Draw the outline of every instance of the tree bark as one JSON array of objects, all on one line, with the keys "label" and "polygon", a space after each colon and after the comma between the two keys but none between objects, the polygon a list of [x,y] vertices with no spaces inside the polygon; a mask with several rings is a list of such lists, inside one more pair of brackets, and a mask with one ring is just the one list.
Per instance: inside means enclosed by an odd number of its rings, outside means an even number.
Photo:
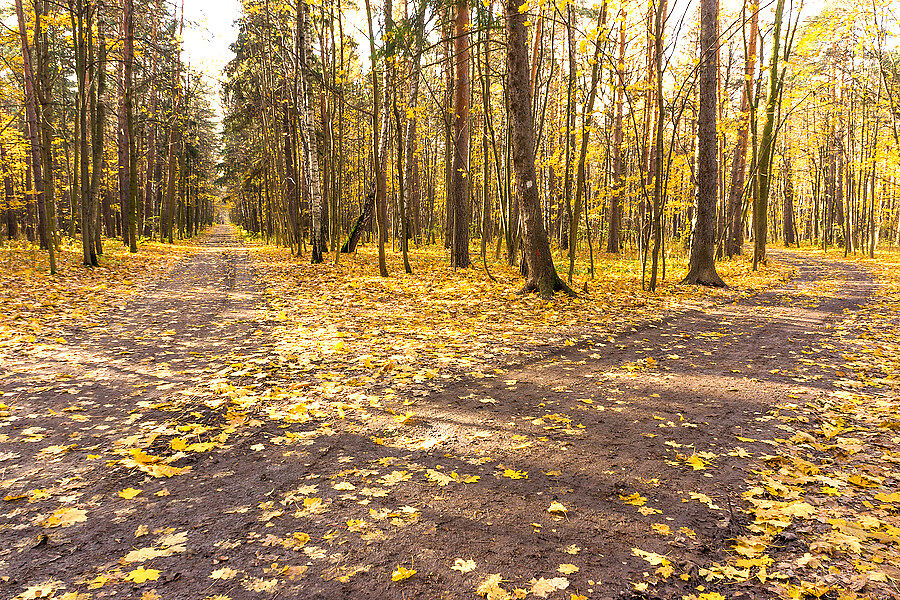
[{"label": "tree bark", "polygon": [[470,208],[469,196],[470,180],[468,171],[470,112],[470,83],[469,14],[468,0],[456,0],[456,11],[454,45],[455,67],[453,130],[453,162],[451,176],[450,199],[450,210],[452,234],[451,238],[451,266],[455,268],[466,268],[470,266],[469,243]]},{"label": "tree bark", "polygon": [[688,273],[682,283],[719,287],[725,287],[725,283],[717,273],[714,260],[718,174],[717,156],[718,152],[718,140],[716,128],[717,114],[716,108],[717,94],[717,46],[718,0],[700,0],[700,40],[699,90],[697,150],[697,190],[696,213],[693,226]]},{"label": "tree bark", "polygon": [[311,212],[311,259],[313,263],[322,263],[327,250],[323,234],[323,228],[325,216],[322,192],[322,184],[315,138],[315,112],[309,100],[310,88],[309,80],[312,39],[311,23],[308,8],[305,1],[298,1],[298,19],[302,18],[301,39],[299,44],[301,53],[300,104],[302,114],[299,127],[301,143],[303,148],[303,174]]},{"label": "tree bark", "polygon": [[537,188],[534,152],[534,124],[531,106],[531,95],[526,35],[524,23],[526,16],[519,11],[520,2],[516,0],[504,0],[507,35],[507,61],[510,141],[516,181],[517,200],[522,218],[524,255],[527,277],[523,292],[535,292],[547,299],[556,291],[563,291],[571,295],[575,294],[558,276],[552,258],[547,235],[542,218],[539,193]]},{"label": "tree bark", "polygon": [[791,160],[786,150],[784,158],[784,178],[783,201],[783,234],[785,246],[788,247],[797,243],[795,234],[796,230],[794,204],[794,195],[793,174]]},{"label": "tree bark", "polygon": [[123,214],[123,239],[130,252],[137,252],[136,183],[135,144],[133,126],[133,73],[134,51],[133,18],[133,0],[125,0],[124,4],[121,29],[123,41],[122,62],[120,73],[120,102],[118,120],[118,170],[120,206]]},{"label": "tree bark", "polygon": [[766,249],[768,218],[768,204],[771,181],[772,159],[774,150],[776,111],[780,99],[778,66],[780,57],[781,31],[783,16],[784,0],[778,0],[776,5],[773,28],[773,45],[769,69],[769,86],[764,123],[760,141],[760,151],[757,170],[757,195],[754,205],[754,242],[753,265],[754,271],[760,262],[766,262]]},{"label": "tree bark", "polygon": [[725,242],[725,255],[730,256],[741,254],[743,250],[743,204],[745,181],[746,159],[749,131],[751,103],[755,106],[752,98],[753,92],[753,82],[757,59],[758,17],[759,10],[756,3],[750,5],[751,13],[750,32],[746,47],[744,78],[742,89],[741,112],[739,118],[736,147],[733,155],[731,169],[731,181],[727,203],[727,234]]},{"label": "tree bark", "polygon": [[[15,4],[22,50],[25,87],[27,133],[30,144],[30,159],[33,191],[35,196],[38,214],[38,234],[42,244],[47,248],[51,275],[56,274],[56,264],[55,249],[50,231],[44,185],[42,145],[40,139],[39,124],[41,109],[37,87],[39,83],[35,75],[32,52],[33,48],[29,45],[22,0],[16,0]],[[40,29],[40,17],[36,15],[35,29]]]},{"label": "tree bark", "polygon": [[601,47],[601,39],[605,33],[606,10],[608,5],[604,2],[597,22],[598,35],[595,45],[595,51],[593,56],[591,81],[587,104],[583,116],[581,144],[577,169],[574,207],[571,221],[572,229],[569,239],[569,265],[567,281],[570,286],[572,284],[574,271],[577,234],[577,224],[580,218],[585,180],[586,162],[590,133],[590,128],[599,80],[599,63]]},{"label": "tree bark", "polygon": [[607,253],[618,253],[620,249],[620,244],[622,212],[622,204],[625,186],[625,167],[622,155],[625,78],[625,53],[626,45],[625,14],[623,10],[620,14],[619,43],[619,52],[616,70],[616,88],[615,121],[613,137],[613,188],[610,195],[608,236],[607,243]]},{"label": "tree bark", "polygon": [[[373,89],[373,160],[375,172],[375,213],[378,232],[378,250],[379,272],[381,277],[389,276],[386,264],[385,249],[387,234],[386,187],[385,170],[382,155],[382,137],[385,141],[387,137],[386,126],[380,137],[378,132],[381,120],[382,101],[376,65],[376,59],[375,42],[370,3],[370,0],[365,0],[369,34],[372,85]],[[387,13],[391,12],[389,0],[386,7]]]}]

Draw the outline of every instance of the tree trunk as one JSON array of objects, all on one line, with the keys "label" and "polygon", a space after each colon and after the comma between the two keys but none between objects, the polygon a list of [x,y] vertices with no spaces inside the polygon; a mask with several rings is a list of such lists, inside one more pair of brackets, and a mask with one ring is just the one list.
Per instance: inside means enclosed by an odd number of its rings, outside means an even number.
[{"label": "tree trunk", "polygon": [[534,123],[531,108],[531,95],[524,14],[520,12],[518,0],[505,0],[505,13],[508,38],[506,47],[507,59],[510,140],[516,180],[517,200],[522,218],[524,255],[527,277],[523,292],[536,292],[546,299],[559,289],[574,296],[572,291],[558,276],[552,258],[547,235],[542,218],[539,193],[535,183],[536,177],[534,151]]},{"label": "tree trunk", "polygon": [[469,203],[470,179],[468,171],[470,112],[470,63],[469,34],[469,11],[468,0],[456,0],[455,34],[454,38],[455,72],[453,124],[453,159],[449,200],[451,221],[451,266],[455,268],[466,268],[470,266],[469,243],[470,208]]},{"label": "tree trunk", "polygon": [[730,256],[741,254],[743,249],[743,203],[745,183],[746,158],[749,130],[751,105],[755,106],[753,99],[753,82],[757,59],[758,17],[759,10],[756,5],[750,5],[752,10],[749,39],[746,40],[744,79],[742,90],[741,111],[738,124],[737,141],[732,159],[731,172],[731,180],[727,202],[727,234],[725,242],[725,255]]},{"label": "tree trunk", "polygon": [[780,55],[781,32],[784,4],[784,0],[778,0],[775,11],[773,30],[773,45],[770,63],[769,86],[764,123],[760,141],[760,151],[757,170],[757,194],[754,209],[754,242],[753,269],[766,260],[766,249],[768,217],[768,202],[771,182],[772,160],[774,150],[776,111],[780,99],[778,66]]},{"label": "tree trunk", "polygon": [[[27,132],[30,144],[30,159],[33,191],[36,200],[38,215],[38,234],[42,245],[47,248],[51,275],[56,275],[56,263],[55,250],[50,229],[44,185],[42,145],[40,140],[39,125],[41,110],[37,88],[39,83],[35,75],[32,52],[33,48],[29,45],[22,0],[16,0],[15,5],[18,21],[23,59],[25,90]],[[40,16],[36,15],[35,30],[40,28]]]},{"label": "tree trunk", "polygon": [[576,178],[575,197],[572,219],[572,230],[569,239],[569,255],[568,284],[571,285],[573,280],[577,234],[577,223],[579,222],[582,205],[583,192],[585,184],[585,172],[588,147],[590,136],[590,126],[599,80],[599,68],[601,45],[601,39],[605,33],[606,3],[604,2],[597,23],[598,36],[596,41],[593,59],[591,81],[587,104],[583,114],[582,135]]},{"label": "tree trunk", "polygon": [[783,202],[783,233],[785,246],[788,247],[797,243],[795,235],[796,230],[794,206],[794,193],[793,176],[791,160],[786,150],[784,158],[784,179]]},{"label": "tree trunk", "polygon": [[136,189],[136,170],[134,146],[133,115],[133,80],[132,76],[134,57],[133,14],[133,0],[125,0],[121,26],[123,45],[120,75],[120,102],[118,120],[118,171],[120,204],[123,216],[123,239],[130,252],[137,252]]},{"label": "tree trunk", "polygon": [[721,287],[726,285],[716,271],[714,256],[718,176],[717,156],[718,150],[716,98],[717,94],[717,46],[718,0],[700,0],[700,61],[698,77],[699,101],[697,119],[697,190],[696,213],[693,226],[688,273],[682,283]]},{"label": "tree trunk", "polygon": [[300,99],[301,115],[299,131],[303,152],[303,173],[311,214],[311,259],[313,263],[321,263],[327,250],[323,234],[323,228],[325,216],[322,189],[321,174],[319,168],[315,134],[315,112],[309,100],[310,89],[309,76],[311,69],[309,64],[312,54],[312,33],[308,7],[305,2],[298,2],[298,19],[302,18],[301,39],[299,45],[301,56]]},{"label": "tree trunk", "polygon": [[622,205],[625,187],[625,167],[622,155],[625,78],[625,53],[626,45],[625,14],[623,10],[620,14],[619,45],[619,53],[616,73],[616,88],[615,123],[613,137],[613,189],[610,195],[609,216],[609,227],[607,245],[607,253],[618,253],[620,249],[621,226],[622,216]]},{"label": "tree trunk", "polygon": [[[387,231],[386,189],[385,171],[381,148],[382,138],[387,139],[387,131],[382,131],[382,137],[378,133],[381,119],[382,101],[379,88],[379,80],[375,60],[376,60],[375,41],[371,13],[370,0],[365,0],[369,35],[372,85],[373,89],[373,158],[376,184],[375,188],[375,212],[378,234],[379,273],[381,277],[388,277],[385,254],[385,247]],[[385,9],[390,13],[390,1]]]}]

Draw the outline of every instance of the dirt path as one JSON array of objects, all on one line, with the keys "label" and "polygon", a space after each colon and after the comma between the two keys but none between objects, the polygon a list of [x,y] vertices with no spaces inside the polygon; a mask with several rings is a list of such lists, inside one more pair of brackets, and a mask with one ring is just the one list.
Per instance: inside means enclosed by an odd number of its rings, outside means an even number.
[{"label": "dirt path", "polygon": [[[506,370],[397,393],[375,389],[340,406],[283,410],[286,394],[301,394],[305,382],[287,367],[245,370],[247,364],[269,366],[268,329],[245,253],[227,226],[215,229],[208,245],[146,293],[109,317],[109,326],[60,332],[63,343],[43,354],[16,357],[1,385],[9,415],[0,418],[0,476],[7,499],[0,525],[0,596],[12,597],[28,589],[135,598],[199,599],[220,594],[232,598],[469,598],[490,574],[503,581],[485,593],[497,599],[519,587],[536,596],[608,598],[680,598],[704,583],[700,572],[725,558],[728,541],[747,528],[740,495],[771,439],[788,435],[769,411],[781,402],[803,403],[833,393],[842,380],[838,324],[867,300],[873,282],[864,270],[851,265],[790,254],[778,257],[798,264],[798,278],[782,288],[712,310],[691,310],[615,338],[584,340]],[[759,598],[770,593],[755,582],[727,586],[729,598]],[[664,578],[633,549],[670,557],[674,575]],[[397,565],[417,571],[410,579],[390,581]],[[800,542],[795,534],[779,551],[797,552]],[[135,498],[119,497],[126,488],[142,490]],[[713,581],[704,589],[725,591],[726,584]],[[136,569],[152,572],[146,583]]]}]

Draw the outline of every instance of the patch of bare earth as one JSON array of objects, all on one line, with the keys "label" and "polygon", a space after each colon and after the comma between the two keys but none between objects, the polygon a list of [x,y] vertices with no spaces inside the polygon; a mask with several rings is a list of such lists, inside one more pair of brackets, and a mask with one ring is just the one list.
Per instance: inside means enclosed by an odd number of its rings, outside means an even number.
[{"label": "patch of bare earth", "polygon": [[[336,359],[356,337],[324,337],[330,352],[313,358],[284,348],[285,324],[270,310],[260,310],[265,293],[253,275],[261,268],[227,228],[217,228],[207,246],[109,320],[109,325],[71,331],[52,353],[19,357],[3,380],[0,416],[0,477],[6,497],[0,528],[0,593],[5,597],[109,597],[185,599],[218,598],[433,598],[512,597],[667,598],[718,593],[729,598],[774,597],[796,574],[771,582],[752,569],[740,578],[733,540],[752,534],[756,519],[743,495],[777,443],[803,426],[781,418],[778,405],[814,403],[834,393],[842,375],[824,365],[849,342],[835,328],[867,302],[872,283],[865,268],[793,256],[800,275],[790,284],[732,302],[673,312],[663,320],[600,336],[583,325],[574,344],[516,347],[514,356],[495,356],[504,368],[444,377],[441,368],[403,371],[402,360],[366,365],[366,356],[345,365]],[[772,568],[804,554],[810,541],[788,527],[770,551]]]}]

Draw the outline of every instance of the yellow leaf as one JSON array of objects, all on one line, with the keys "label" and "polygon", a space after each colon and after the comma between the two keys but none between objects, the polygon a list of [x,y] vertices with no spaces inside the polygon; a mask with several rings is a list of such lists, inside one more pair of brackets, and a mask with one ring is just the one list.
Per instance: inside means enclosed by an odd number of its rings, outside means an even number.
[{"label": "yellow leaf", "polygon": [[567,516],[568,510],[564,505],[557,501],[552,501],[547,511],[548,513],[561,516]]},{"label": "yellow leaf", "polygon": [[643,506],[647,502],[647,498],[642,496],[637,492],[635,492],[627,496],[623,495],[619,495],[620,500],[621,500],[628,504],[636,506]]},{"label": "yellow leaf", "polygon": [[459,571],[463,573],[467,573],[472,571],[476,569],[476,564],[474,560],[465,560],[461,558],[456,558],[453,565],[450,569]]},{"label": "yellow leaf", "polygon": [[452,482],[453,478],[447,475],[435,470],[431,469],[426,469],[426,476],[428,480],[438,484],[440,486],[445,486]]},{"label": "yellow leaf", "polygon": [[693,467],[694,470],[701,470],[706,468],[706,464],[704,460],[695,454],[686,460],[687,464]]},{"label": "yellow leaf", "polygon": [[635,548],[633,548],[631,553],[645,560],[653,566],[666,565],[671,564],[669,560],[665,557],[656,553],[649,552]]},{"label": "yellow leaf", "polygon": [[159,579],[160,571],[155,569],[146,569],[143,567],[138,567],[138,568],[128,573],[125,579],[138,584],[148,581],[155,581]]},{"label": "yellow leaf", "polygon": [[557,570],[561,573],[565,575],[570,575],[576,573],[580,570],[576,565],[568,563],[560,564]]},{"label": "yellow leaf", "polygon": [[67,527],[79,522],[83,522],[87,520],[86,511],[80,509],[70,508],[60,508],[44,521],[43,524],[46,527]]},{"label": "yellow leaf", "polygon": [[505,469],[501,476],[513,479],[520,479],[527,478],[528,471],[521,471],[510,469]]},{"label": "yellow leaf", "polygon": [[662,535],[671,535],[671,530],[669,525],[658,523],[653,523],[651,526],[654,531]]},{"label": "yellow leaf", "polygon": [[179,451],[186,450],[187,446],[186,442],[180,438],[175,438],[170,441],[170,446],[172,450]]},{"label": "yellow leaf", "polygon": [[225,567],[215,570],[211,573],[210,578],[217,579],[230,579],[234,577],[237,573],[237,571],[228,567]]},{"label": "yellow leaf", "polygon": [[406,580],[416,574],[416,570],[410,569],[406,569],[405,567],[398,565],[394,572],[392,573],[391,580],[395,582]]},{"label": "yellow leaf", "polygon": [[118,492],[118,495],[122,498],[127,499],[131,499],[135,497],[140,494],[142,490],[129,487]]},{"label": "yellow leaf", "polygon": [[196,442],[198,443],[193,443],[187,446],[186,450],[193,452],[207,452],[211,450],[218,445],[214,442]]}]

